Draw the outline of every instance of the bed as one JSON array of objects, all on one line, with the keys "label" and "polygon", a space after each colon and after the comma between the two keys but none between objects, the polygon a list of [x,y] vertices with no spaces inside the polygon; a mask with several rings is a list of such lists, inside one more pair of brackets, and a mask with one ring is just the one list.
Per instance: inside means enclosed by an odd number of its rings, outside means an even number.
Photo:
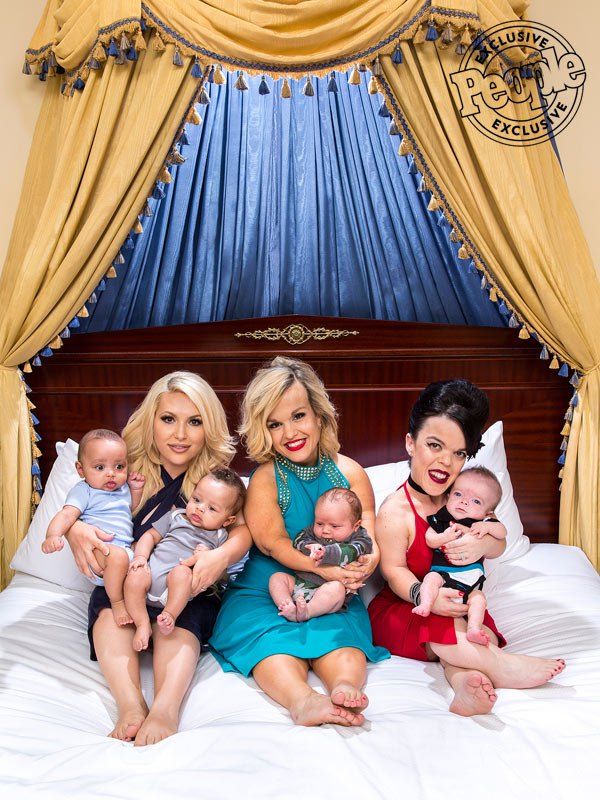
[{"label": "bed", "polygon": [[[557,444],[570,388],[540,361],[535,343],[520,341],[510,330],[356,320],[289,317],[72,337],[47,366],[30,376],[31,397],[38,407],[46,477],[53,460],[54,442],[75,438],[94,425],[119,428],[153,379],[177,367],[197,370],[216,387],[234,427],[240,394],[254,369],[273,353],[292,353],[310,361],[321,373],[340,411],[343,449],[369,467],[379,502],[402,472],[404,425],[410,404],[427,381],[460,375],[476,381],[490,395],[492,430],[499,430],[525,532],[505,560],[493,563],[486,586],[489,605],[512,650],[567,658],[567,670],[549,685],[530,691],[501,690],[493,715],[464,719],[447,712],[450,693],[440,666],[395,658],[368,668],[369,721],[362,729],[295,728],[286,712],[263,695],[251,679],[223,673],[209,654],[203,655],[183,709],[179,734],[153,747],[141,748],[106,738],[117,710],[96,663],[89,662],[85,635],[87,592],[36,575],[24,550],[12,583],[0,596],[0,787],[10,798],[176,798],[201,795],[211,798],[396,798],[458,798],[481,791],[492,797],[564,799],[578,792],[593,793],[597,782],[596,756],[600,742],[600,579],[580,549],[556,545],[558,522]],[[143,666],[143,693],[152,698],[151,675],[147,658]],[[240,458],[236,467],[246,473],[249,465]],[[488,439],[488,457],[497,447]]]}]

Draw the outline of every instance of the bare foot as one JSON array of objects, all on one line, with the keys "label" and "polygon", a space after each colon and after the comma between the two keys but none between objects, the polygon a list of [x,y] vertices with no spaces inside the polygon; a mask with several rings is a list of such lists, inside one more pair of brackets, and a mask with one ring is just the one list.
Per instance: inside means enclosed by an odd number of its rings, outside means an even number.
[{"label": "bare foot", "polygon": [[293,721],[298,725],[309,726],[315,726],[323,724],[337,724],[348,727],[362,725],[365,719],[362,714],[334,704],[330,697],[312,691],[306,697],[290,710]]},{"label": "bare foot", "polygon": [[298,622],[303,622],[308,620],[309,616],[309,611],[308,606],[305,599],[301,594],[295,599],[296,609],[296,616]]},{"label": "bare foot", "polygon": [[431,612],[431,606],[426,605],[422,603],[420,605],[416,606],[412,609],[412,613],[420,616],[425,617],[429,616]]},{"label": "bare foot", "polygon": [[491,679],[497,688],[533,688],[544,684],[562,672],[566,665],[564,659],[546,659],[522,655],[501,652],[489,672]]},{"label": "bare foot", "polygon": [[362,690],[358,689],[349,683],[342,682],[336,685],[331,694],[331,700],[335,705],[347,708],[357,709],[359,712],[364,710],[368,705],[369,701],[366,695]]},{"label": "bare foot", "polygon": [[149,620],[148,620],[137,626],[133,641],[133,648],[138,652],[148,649],[148,645],[152,632],[151,626]]},{"label": "bare foot", "polygon": [[176,733],[178,728],[178,717],[171,714],[151,710],[139,730],[134,741],[135,746],[144,746],[154,744]]},{"label": "bare foot", "polygon": [[165,609],[157,618],[157,624],[160,631],[164,636],[171,634],[174,628],[175,624],[175,620],[172,614]]},{"label": "bare foot", "polygon": [[468,641],[477,644],[487,647],[490,642],[490,638],[488,634],[482,629],[468,629],[466,637]]},{"label": "bare foot", "polygon": [[136,736],[140,728],[148,714],[148,709],[144,702],[144,705],[136,705],[129,709],[125,709],[120,713],[119,718],[113,730],[107,736],[124,741],[132,741]]},{"label": "bare foot", "polygon": [[297,622],[296,610],[296,606],[291,598],[281,603],[278,607],[279,611],[279,615],[292,622]]},{"label": "bare foot", "polygon": [[111,607],[114,619],[117,625],[122,626],[133,623],[133,620],[127,610],[125,604],[124,600],[111,602]]},{"label": "bare foot", "polygon": [[455,695],[449,709],[453,713],[463,716],[471,716],[489,713],[497,699],[494,687],[488,677],[478,671],[465,671],[457,673],[453,678],[452,685]]}]

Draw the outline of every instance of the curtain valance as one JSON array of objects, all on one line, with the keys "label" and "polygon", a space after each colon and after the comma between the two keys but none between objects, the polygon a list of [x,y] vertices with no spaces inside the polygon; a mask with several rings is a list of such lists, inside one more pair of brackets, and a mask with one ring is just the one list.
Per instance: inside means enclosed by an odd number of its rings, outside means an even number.
[{"label": "curtain valance", "polygon": [[415,0],[243,0],[233,3],[228,0],[98,0],[48,0],[47,7],[26,53],[25,69],[45,76],[65,72],[79,76],[88,69],[90,60],[102,61],[102,50],[125,34],[129,53],[124,56],[134,60],[140,27],[147,23],[155,28],[161,44],[176,44],[184,55],[195,56],[204,63],[218,61],[228,68],[280,75],[324,74],[331,69],[346,69],[361,61],[370,62],[380,53],[390,54],[400,40],[424,41],[432,24],[441,30],[450,25],[455,36],[461,30],[470,43],[470,33],[506,21],[520,19],[528,3],[518,0]]}]

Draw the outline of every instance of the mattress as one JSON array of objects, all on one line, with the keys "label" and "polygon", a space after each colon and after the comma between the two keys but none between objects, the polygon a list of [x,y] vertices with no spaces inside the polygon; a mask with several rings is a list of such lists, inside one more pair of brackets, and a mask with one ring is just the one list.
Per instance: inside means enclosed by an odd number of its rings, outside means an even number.
[{"label": "mattress", "polygon": [[[512,651],[567,659],[567,670],[549,685],[531,690],[501,690],[493,715],[461,719],[447,711],[451,693],[440,666],[397,658],[369,667],[367,691],[371,701],[365,726],[356,730],[329,726],[309,729],[294,726],[286,711],[265,697],[252,680],[222,672],[210,654],[203,655],[183,708],[179,734],[145,749],[107,738],[117,711],[97,664],[89,661],[85,631],[87,595],[19,573],[0,597],[0,791],[8,798],[107,798],[157,800],[193,797],[219,798],[408,798],[412,800],[472,797],[552,800],[597,792],[600,735],[600,579],[580,549],[538,543],[526,555],[495,568],[487,584],[489,606]],[[148,701],[152,695],[151,674],[147,655],[143,656],[143,689]]]}]

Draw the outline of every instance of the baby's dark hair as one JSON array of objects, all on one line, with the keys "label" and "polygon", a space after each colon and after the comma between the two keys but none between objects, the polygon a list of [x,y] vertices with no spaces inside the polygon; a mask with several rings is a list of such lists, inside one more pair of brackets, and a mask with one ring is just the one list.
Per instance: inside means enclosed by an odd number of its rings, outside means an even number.
[{"label": "baby's dark hair", "polygon": [[236,499],[231,509],[232,515],[237,515],[243,506],[246,495],[246,488],[243,482],[237,473],[228,467],[220,467],[207,474],[215,480],[228,486],[235,490],[237,493]]},{"label": "baby's dark hair", "polygon": [[502,498],[502,487],[496,475],[492,471],[485,467],[481,466],[474,466],[463,470],[457,477],[457,479],[464,476],[476,475],[482,478],[495,488],[495,496],[493,502],[492,507],[488,509],[489,512],[494,511],[497,506],[500,502]]},{"label": "baby's dark hair", "polygon": [[323,502],[327,500],[334,502],[344,500],[349,506],[352,516],[353,524],[362,518],[362,506],[360,500],[356,494],[350,489],[334,487],[328,490],[319,496],[317,503]]},{"label": "baby's dark hair", "polygon": [[412,409],[409,418],[409,432],[414,439],[429,417],[444,416],[456,422],[465,436],[467,456],[471,457],[475,455],[481,446],[481,435],[489,414],[489,402],[485,393],[468,380],[462,378],[431,383],[422,391]]},{"label": "baby's dark hair", "polygon": [[126,448],[126,443],[122,437],[114,431],[106,429],[93,429],[84,434],[79,443],[77,459],[81,462],[87,446],[91,441],[100,439],[101,440],[116,441],[122,443]]}]

